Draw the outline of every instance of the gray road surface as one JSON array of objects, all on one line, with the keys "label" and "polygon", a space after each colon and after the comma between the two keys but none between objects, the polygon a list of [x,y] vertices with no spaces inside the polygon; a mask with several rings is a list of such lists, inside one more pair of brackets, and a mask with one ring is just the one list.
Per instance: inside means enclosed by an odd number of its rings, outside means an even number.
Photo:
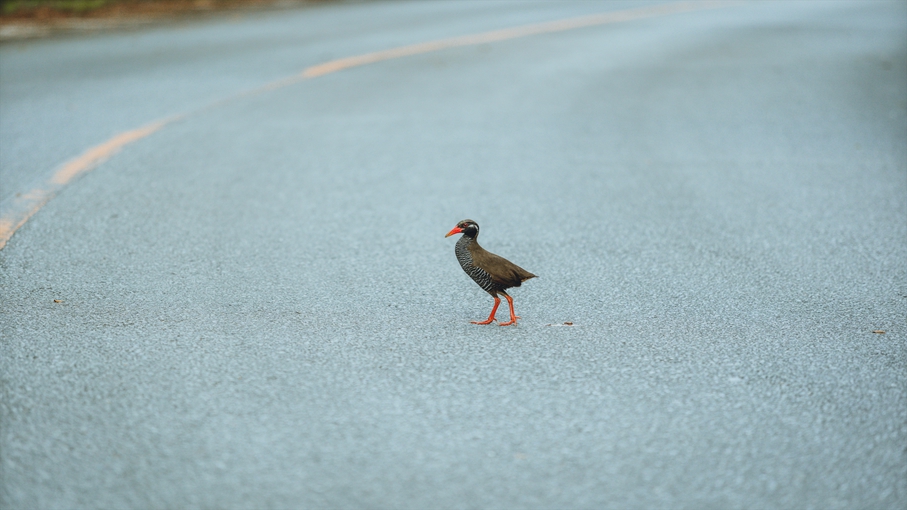
[{"label": "gray road surface", "polygon": [[[75,155],[121,132],[173,114],[191,114],[127,148],[67,188],[27,223],[0,253],[0,508],[905,508],[907,488],[907,2],[753,3],[452,49],[363,66],[202,109],[206,105],[326,60],[446,37],[641,5],[616,2],[386,2],[326,5],[130,32],[0,45],[0,199],[13,195]],[[521,322],[509,328],[468,324],[487,315],[492,300],[461,272],[445,233],[467,216],[481,223],[483,245],[541,276],[513,292]]]}]

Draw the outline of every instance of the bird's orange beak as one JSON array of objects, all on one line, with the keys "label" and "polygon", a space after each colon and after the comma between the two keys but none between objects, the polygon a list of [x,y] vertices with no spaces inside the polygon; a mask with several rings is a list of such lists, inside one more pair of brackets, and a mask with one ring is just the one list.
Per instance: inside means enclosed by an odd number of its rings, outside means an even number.
[{"label": "bird's orange beak", "polygon": [[455,234],[461,233],[464,231],[459,227],[454,227],[451,231],[446,234],[445,237],[448,237]]}]

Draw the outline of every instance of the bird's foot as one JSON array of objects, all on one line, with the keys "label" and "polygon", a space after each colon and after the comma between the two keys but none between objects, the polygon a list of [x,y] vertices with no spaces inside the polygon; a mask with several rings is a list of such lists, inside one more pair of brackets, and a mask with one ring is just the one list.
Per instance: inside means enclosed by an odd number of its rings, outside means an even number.
[{"label": "bird's foot", "polygon": [[482,325],[486,325],[489,324],[495,320],[493,319],[487,319],[489,320],[481,321],[471,321],[472,324]]},{"label": "bird's foot", "polygon": [[520,317],[516,317],[507,322],[501,323],[499,323],[499,326],[504,326],[515,325],[517,324],[516,319]]}]

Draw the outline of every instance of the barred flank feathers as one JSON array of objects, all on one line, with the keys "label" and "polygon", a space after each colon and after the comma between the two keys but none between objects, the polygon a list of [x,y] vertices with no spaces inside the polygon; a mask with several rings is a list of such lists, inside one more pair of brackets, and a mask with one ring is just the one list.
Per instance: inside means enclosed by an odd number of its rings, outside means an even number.
[{"label": "barred flank feathers", "polygon": [[484,291],[495,294],[495,285],[489,273],[478,267],[473,264],[471,254],[468,249],[470,244],[476,241],[473,239],[463,234],[456,244],[455,249],[456,256],[462,268]]}]

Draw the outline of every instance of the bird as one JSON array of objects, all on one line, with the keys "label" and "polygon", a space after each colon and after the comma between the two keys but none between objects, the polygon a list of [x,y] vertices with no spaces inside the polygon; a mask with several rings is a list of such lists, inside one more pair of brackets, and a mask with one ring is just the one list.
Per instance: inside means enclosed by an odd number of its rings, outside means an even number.
[{"label": "bird", "polygon": [[495,314],[501,301],[498,295],[503,295],[508,302],[510,311],[510,321],[498,324],[504,326],[516,325],[518,317],[514,311],[513,300],[505,290],[512,287],[519,287],[524,282],[537,276],[504,258],[489,252],[482,248],[477,241],[479,226],[475,221],[467,219],[458,222],[454,228],[447,233],[445,237],[449,237],[456,234],[462,234],[455,247],[456,256],[463,270],[484,290],[494,298],[494,304],[488,319],[484,321],[471,321],[471,323],[484,325],[489,324],[495,320]]}]

